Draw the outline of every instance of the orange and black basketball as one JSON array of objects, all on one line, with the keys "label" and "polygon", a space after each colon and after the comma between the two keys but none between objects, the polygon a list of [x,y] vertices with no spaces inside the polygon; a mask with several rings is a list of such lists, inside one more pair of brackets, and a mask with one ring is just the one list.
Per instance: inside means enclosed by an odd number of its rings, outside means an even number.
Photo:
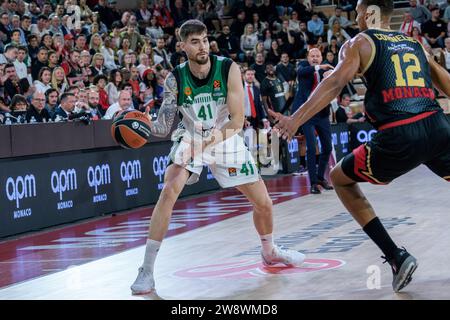
[{"label": "orange and black basketball", "polygon": [[130,149],[136,149],[142,147],[148,140],[150,136],[150,122],[146,115],[141,112],[133,110],[134,111],[124,111],[118,114],[114,119],[111,128],[111,133],[114,140],[120,145],[125,148]]}]

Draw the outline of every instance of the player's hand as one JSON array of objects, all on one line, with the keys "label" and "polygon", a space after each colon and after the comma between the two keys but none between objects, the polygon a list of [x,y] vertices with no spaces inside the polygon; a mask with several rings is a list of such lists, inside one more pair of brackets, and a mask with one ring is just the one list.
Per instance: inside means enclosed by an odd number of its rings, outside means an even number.
[{"label": "player's hand", "polygon": [[280,136],[285,140],[286,140],[290,141],[297,131],[297,126],[296,126],[292,117],[285,116],[277,112],[275,112],[269,109],[269,113],[275,120],[274,130],[279,133]]},{"label": "player's hand", "polygon": [[326,70],[334,70],[334,67],[331,65],[327,64],[323,64],[319,66],[321,68],[319,69]]},{"label": "player's hand", "polygon": [[145,109],[144,115],[147,117],[150,123],[152,122],[152,117],[150,115],[150,111],[151,107],[149,106],[148,105]]}]

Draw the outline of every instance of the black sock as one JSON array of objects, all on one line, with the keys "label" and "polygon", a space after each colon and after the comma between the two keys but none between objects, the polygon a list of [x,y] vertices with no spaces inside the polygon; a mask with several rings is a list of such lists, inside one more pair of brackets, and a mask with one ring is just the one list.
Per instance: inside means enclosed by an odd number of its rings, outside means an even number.
[{"label": "black sock", "polygon": [[370,237],[381,250],[384,254],[386,256],[387,260],[391,260],[397,248],[396,244],[393,241],[382,224],[378,217],[376,217],[373,219],[363,227],[364,232]]}]

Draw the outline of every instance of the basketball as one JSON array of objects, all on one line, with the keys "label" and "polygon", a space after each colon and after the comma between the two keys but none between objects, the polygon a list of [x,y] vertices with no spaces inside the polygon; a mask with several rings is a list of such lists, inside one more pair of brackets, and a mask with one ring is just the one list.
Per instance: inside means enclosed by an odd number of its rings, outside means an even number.
[{"label": "basketball", "polygon": [[143,113],[139,111],[134,110],[132,111],[124,111],[115,116],[111,128],[111,133],[113,138],[118,144],[124,148],[131,149],[136,149],[142,147],[148,140],[150,136],[150,122],[148,118]]}]

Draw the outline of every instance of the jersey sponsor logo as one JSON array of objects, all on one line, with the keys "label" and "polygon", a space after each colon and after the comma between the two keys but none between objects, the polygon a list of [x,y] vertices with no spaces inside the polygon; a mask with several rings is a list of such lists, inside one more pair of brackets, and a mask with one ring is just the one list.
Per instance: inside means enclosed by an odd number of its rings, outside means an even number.
[{"label": "jersey sponsor logo", "polygon": [[219,80],[214,80],[213,85],[215,91],[216,91],[220,90],[221,86],[221,81]]},{"label": "jersey sponsor logo", "polygon": [[192,93],[192,89],[189,87],[185,87],[184,92],[184,93],[186,96],[190,96]]},{"label": "jersey sponsor logo", "polygon": [[261,262],[253,260],[247,260],[200,266],[192,267],[175,272],[174,275],[179,277],[186,278],[215,279],[221,278],[224,279],[245,279],[254,278],[277,275],[278,276],[288,276],[294,274],[298,274],[324,270],[329,270],[342,267],[345,263],[343,260],[333,259],[306,259],[304,263],[301,267],[296,267],[276,266],[270,267],[264,266]]},{"label": "jersey sponsor logo", "polygon": [[237,169],[235,168],[228,168],[228,172],[230,177],[235,176],[237,176]]}]

